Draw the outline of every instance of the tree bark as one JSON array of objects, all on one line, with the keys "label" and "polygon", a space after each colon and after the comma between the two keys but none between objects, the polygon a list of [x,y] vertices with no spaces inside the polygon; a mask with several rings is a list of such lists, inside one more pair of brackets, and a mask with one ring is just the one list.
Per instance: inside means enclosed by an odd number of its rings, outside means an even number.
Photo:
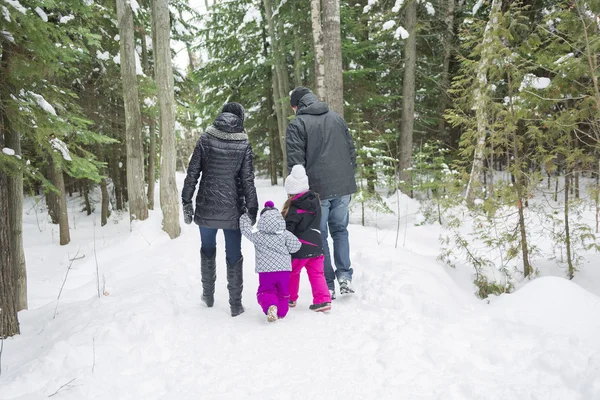
[{"label": "tree bark", "polygon": [[123,210],[123,193],[120,176],[121,176],[120,169],[120,155],[119,144],[115,143],[112,148],[112,158],[111,156],[112,164],[112,169],[113,183],[115,188],[116,206],[116,210]]},{"label": "tree bark", "polygon": [[[20,333],[17,310],[17,295],[16,281],[13,275],[14,268],[13,267],[12,250],[13,248],[10,229],[9,204],[8,194],[6,190],[0,190],[0,338],[6,338]],[[0,169],[0,188],[6,188],[9,184],[7,175]],[[0,147],[4,147],[4,139],[2,133],[0,133]]]},{"label": "tree bark", "polygon": [[572,262],[571,245],[571,240],[569,222],[569,195],[570,183],[571,177],[569,176],[570,170],[567,166],[565,169],[565,178],[564,201],[564,209],[565,231],[565,242],[567,259],[568,267],[568,273],[569,279],[573,279],[575,269]]},{"label": "tree bark", "polygon": [[[9,175],[5,175],[7,186],[1,185],[2,191],[7,187],[8,205],[8,218],[9,224],[3,225],[2,229],[9,229],[10,241],[10,255],[11,263],[6,265],[12,267],[12,276],[14,280],[16,311],[27,309],[27,284],[26,265],[23,244],[23,235],[22,231],[23,219],[23,170],[19,167]],[[10,64],[13,45],[4,41],[2,45],[2,57],[0,65],[0,109],[0,135],[4,139],[4,144],[1,148],[5,146],[12,149],[17,156],[22,156],[20,136],[11,126],[7,112],[8,107],[5,102],[8,97],[4,90],[10,91],[8,84],[2,77],[7,77],[10,72]]]},{"label": "tree bark", "polygon": [[475,204],[475,200],[480,192],[481,188],[481,177],[483,169],[484,156],[488,123],[488,112],[487,108],[488,104],[487,88],[488,84],[487,77],[488,70],[496,55],[490,45],[493,39],[494,32],[495,28],[498,23],[498,16],[501,10],[502,0],[492,0],[490,16],[485,29],[483,39],[484,44],[480,61],[477,70],[475,94],[475,103],[477,126],[477,137],[472,168],[466,192],[466,198],[467,204],[470,208]]},{"label": "tree bark", "polygon": [[312,30],[314,49],[314,62],[315,84],[315,93],[320,101],[326,101],[325,78],[324,51],[323,42],[323,34],[321,18],[321,0],[311,0],[311,8]]},{"label": "tree bark", "polygon": [[273,61],[275,73],[273,83],[274,100],[278,122],[280,138],[279,138],[282,151],[283,161],[283,177],[287,176],[287,160],[286,137],[287,118],[288,114],[288,108],[283,105],[282,100],[287,99],[288,95],[287,90],[289,90],[289,79],[287,76],[287,68],[281,52],[279,48],[279,44],[275,29],[275,22],[273,19],[271,4],[271,0],[263,0],[271,42],[271,53]]},{"label": "tree bark", "polygon": [[411,174],[409,170],[411,164],[414,126],[415,94],[416,66],[416,37],[417,1],[412,1],[407,5],[405,26],[409,34],[406,44],[405,51],[405,62],[403,84],[402,107],[402,115],[399,160],[398,167],[401,181],[406,183],[399,188],[405,193],[411,194],[410,188]]},{"label": "tree bark", "polygon": [[147,191],[148,203],[148,207],[150,210],[154,210],[154,201],[156,174],[155,172],[156,168],[156,121],[151,117],[149,124],[150,145],[149,146],[148,169],[148,186]]},{"label": "tree bark", "polygon": [[178,193],[175,178],[176,166],[175,123],[174,81],[172,67],[170,39],[170,18],[168,4],[168,0],[153,0],[153,12],[156,31],[156,45],[154,49],[156,70],[156,83],[158,91],[158,98],[160,113],[161,151],[160,174],[160,202],[163,215],[163,230],[173,239],[179,236],[181,232],[179,220],[179,208]]},{"label": "tree bark", "polygon": [[60,236],[60,245],[67,245],[70,241],[70,235],[67,206],[63,172],[61,164],[54,160],[53,156],[50,156],[52,171],[52,183],[59,192],[56,196],[56,198]]},{"label": "tree bark", "polygon": [[127,169],[127,195],[129,203],[130,220],[136,219],[143,220],[148,218],[147,198],[144,189],[144,168],[143,145],[141,129],[141,119],[135,63],[135,47],[133,29],[133,14],[130,4],[124,0],[117,0],[117,11],[120,39],[120,66],[123,85],[126,127]]},{"label": "tree bark", "polygon": [[88,216],[91,215],[92,211],[91,204],[89,197],[89,182],[85,181],[83,183],[83,189],[84,201],[86,213]]},{"label": "tree bark", "polygon": [[294,39],[294,81],[295,87],[303,86],[302,73],[302,46],[301,41],[299,36],[295,36]]},{"label": "tree bark", "polygon": [[450,63],[454,49],[454,24],[455,4],[456,0],[446,0],[446,11],[444,21],[446,28],[444,35],[444,53],[442,77],[440,84],[441,95],[440,102],[440,121],[438,126],[438,130],[442,136],[445,130],[446,122],[444,115],[445,111],[452,103],[452,102],[448,95],[447,91],[450,85],[450,73],[449,75]]},{"label": "tree bark", "polygon": [[344,115],[343,90],[343,75],[341,45],[340,10],[340,0],[323,0],[323,30],[324,52],[328,55],[325,59],[325,83],[327,100],[331,109],[343,117]]}]

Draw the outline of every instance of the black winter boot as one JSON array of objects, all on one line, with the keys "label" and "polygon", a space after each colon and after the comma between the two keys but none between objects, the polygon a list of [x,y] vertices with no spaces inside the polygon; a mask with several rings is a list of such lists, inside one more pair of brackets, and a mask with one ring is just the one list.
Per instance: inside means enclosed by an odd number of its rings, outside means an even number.
[{"label": "black winter boot", "polygon": [[234,317],[244,312],[244,308],[242,304],[243,276],[243,256],[233,265],[227,263],[227,274],[228,286],[230,301],[231,315]]},{"label": "black winter boot", "polygon": [[208,307],[213,307],[214,303],[214,298],[216,275],[216,253],[211,257],[206,256],[201,250],[201,277],[203,292],[201,299]]}]

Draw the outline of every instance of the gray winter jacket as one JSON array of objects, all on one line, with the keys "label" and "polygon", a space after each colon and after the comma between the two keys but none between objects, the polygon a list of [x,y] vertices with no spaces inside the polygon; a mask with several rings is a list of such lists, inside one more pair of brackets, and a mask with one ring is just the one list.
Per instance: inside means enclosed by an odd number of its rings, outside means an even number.
[{"label": "gray winter jacket", "polygon": [[304,165],[309,179],[310,189],[318,193],[321,199],[328,199],[351,194],[357,191],[355,178],[356,156],[356,150],[347,126],[343,118],[333,111],[329,110],[328,104],[319,101],[314,93],[308,93],[300,100],[295,119],[288,125],[286,135],[288,174],[294,165],[299,164]]},{"label": "gray winter jacket", "polygon": [[257,273],[268,272],[291,271],[291,253],[297,252],[301,247],[300,241],[290,232],[286,230],[286,224],[284,219],[277,209],[272,208],[265,211],[261,216],[257,224],[258,232],[253,232],[250,217],[246,214],[242,215],[240,219],[240,228],[243,235],[254,243],[256,260],[255,263],[255,270]]}]

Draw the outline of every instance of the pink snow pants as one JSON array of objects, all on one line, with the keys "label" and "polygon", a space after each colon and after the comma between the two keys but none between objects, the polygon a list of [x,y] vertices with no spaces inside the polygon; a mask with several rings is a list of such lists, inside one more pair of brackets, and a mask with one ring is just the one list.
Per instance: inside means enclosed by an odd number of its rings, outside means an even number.
[{"label": "pink snow pants", "polygon": [[290,300],[295,302],[298,298],[299,285],[300,281],[300,273],[303,267],[306,267],[307,272],[313,295],[313,304],[319,304],[329,302],[331,302],[331,298],[324,274],[324,256],[322,255],[318,257],[301,259],[292,259],[292,269],[289,286]]},{"label": "pink snow pants", "polygon": [[259,273],[259,287],[257,293],[257,301],[261,306],[265,314],[267,314],[269,307],[273,305],[277,306],[279,318],[284,318],[288,312],[289,308],[289,293],[288,291],[289,287],[290,271],[279,271],[277,272],[263,272]]}]

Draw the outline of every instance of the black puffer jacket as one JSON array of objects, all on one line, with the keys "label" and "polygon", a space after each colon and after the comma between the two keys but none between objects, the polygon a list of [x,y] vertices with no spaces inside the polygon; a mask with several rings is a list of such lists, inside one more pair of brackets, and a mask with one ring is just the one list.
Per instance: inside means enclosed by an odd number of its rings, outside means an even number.
[{"label": "black puffer jacket", "polygon": [[206,133],[201,135],[190,161],[182,193],[182,200],[183,204],[191,203],[200,174],[202,174],[196,200],[196,206],[194,220],[199,226],[222,229],[239,229],[239,218],[246,210],[255,221],[258,208],[258,203],[254,180],[254,175],[252,163],[252,150],[246,133],[244,133],[243,122],[237,115],[225,112],[218,116],[212,126],[206,129]]},{"label": "black puffer jacket", "polygon": [[356,150],[347,126],[343,118],[329,109],[327,103],[320,102],[313,93],[308,93],[301,98],[296,114],[296,118],[288,125],[286,136],[288,173],[294,165],[299,164],[305,166],[311,189],[318,193],[322,200],[355,193],[357,189],[354,173],[356,165]]},{"label": "black puffer jacket", "polygon": [[293,259],[318,257],[323,254],[322,239],[320,231],[321,215],[321,207],[319,198],[316,193],[312,191],[298,195],[292,199],[288,212],[285,218],[286,222],[286,229],[295,235],[303,245],[298,252],[291,255]]}]

